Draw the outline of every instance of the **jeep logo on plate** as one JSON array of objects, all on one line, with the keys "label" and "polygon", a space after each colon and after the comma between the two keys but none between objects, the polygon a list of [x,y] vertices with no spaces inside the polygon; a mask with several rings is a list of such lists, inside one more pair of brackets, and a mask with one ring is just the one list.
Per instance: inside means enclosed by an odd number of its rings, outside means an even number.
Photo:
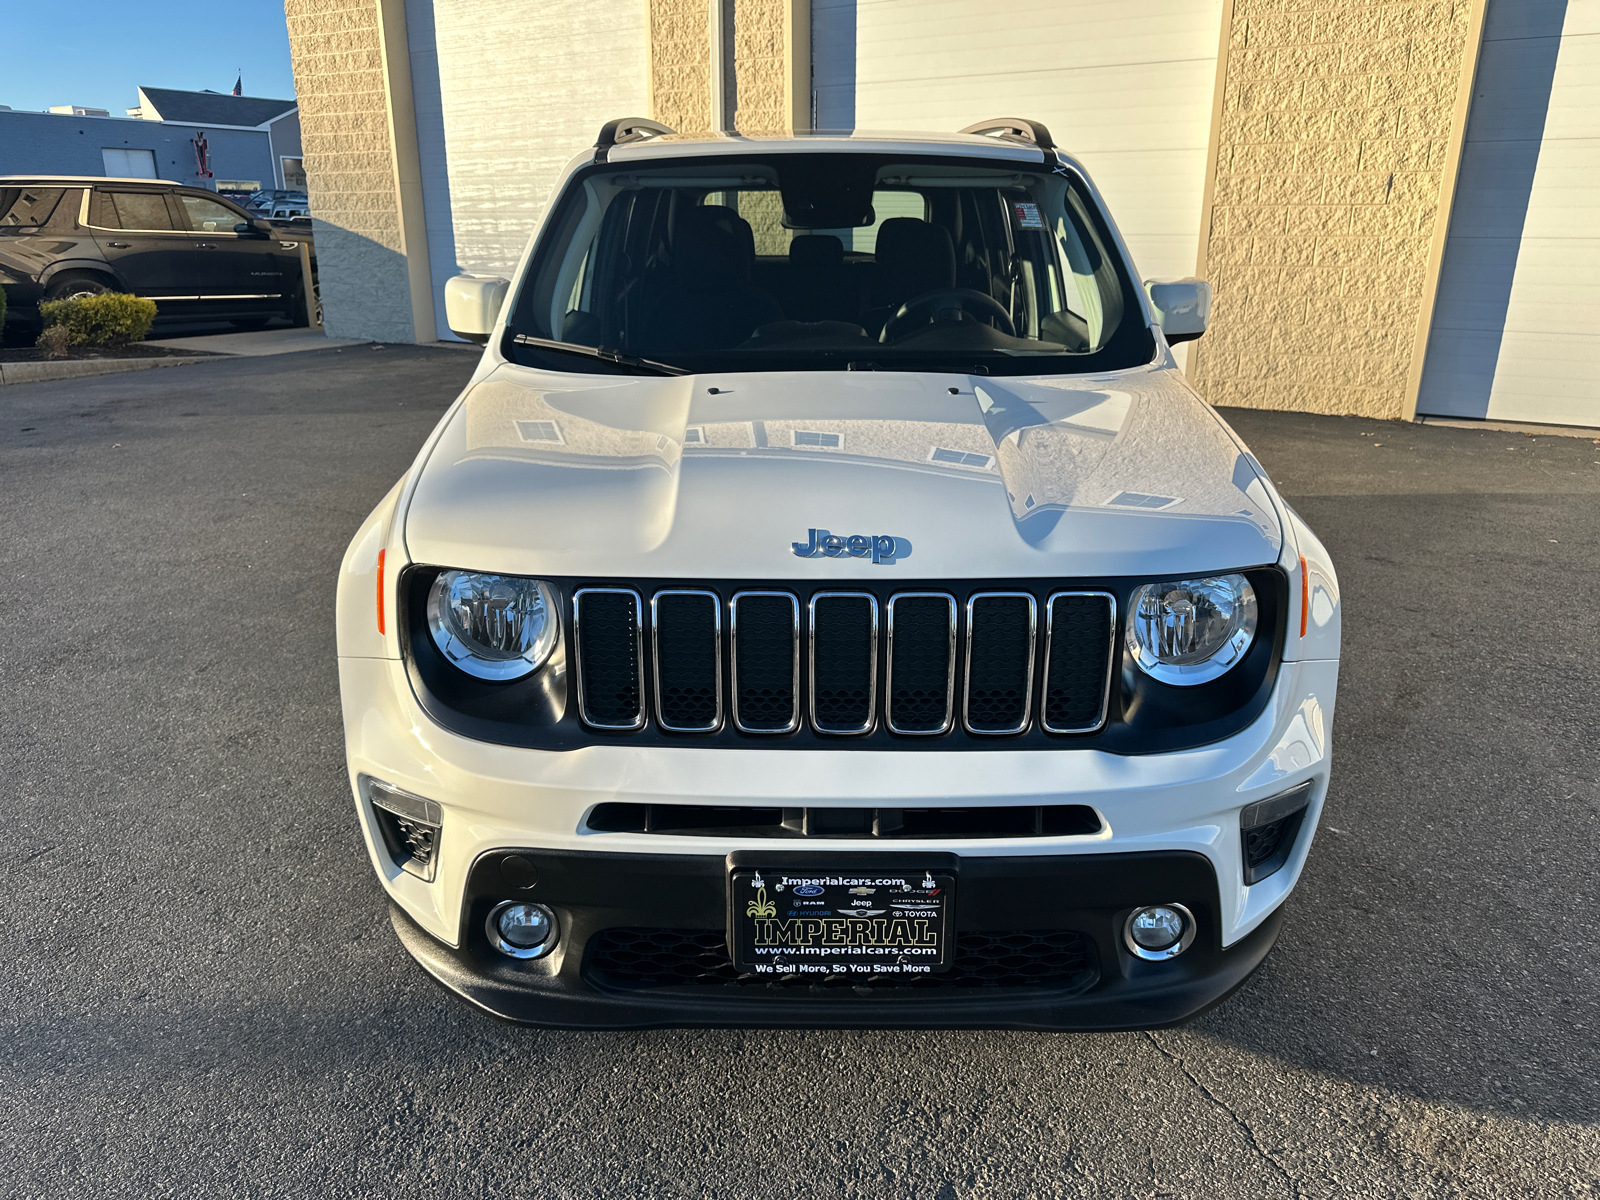
[{"label": "jeep logo on plate", "polygon": [[791,543],[794,554],[800,557],[813,557],[819,554],[832,558],[843,556],[862,558],[869,556],[874,563],[892,562],[898,554],[899,540],[890,535],[851,535],[847,537],[833,534],[825,529],[813,528],[808,531],[809,541]]}]

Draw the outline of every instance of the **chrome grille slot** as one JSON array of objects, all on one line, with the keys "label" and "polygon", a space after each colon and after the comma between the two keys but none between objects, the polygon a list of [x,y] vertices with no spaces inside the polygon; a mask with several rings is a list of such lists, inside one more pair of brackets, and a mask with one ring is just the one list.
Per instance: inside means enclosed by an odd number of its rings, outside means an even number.
[{"label": "chrome grille slot", "polygon": [[732,599],[730,627],[733,685],[733,718],[738,730],[757,733],[789,733],[798,729],[800,720],[799,681],[800,607],[796,597],[786,592],[750,591],[737,593]]},{"label": "chrome grille slot", "polygon": [[810,600],[810,715],[813,727],[820,732],[836,734],[866,734],[875,725],[878,623],[878,601],[869,593],[819,592]]},{"label": "chrome grille slot", "polygon": [[638,593],[630,589],[600,587],[579,589],[573,597],[573,624],[577,653],[577,685],[580,715],[586,724],[599,729],[636,730],[645,724],[642,678],[642,602]]},{"label": "chrome grille slot", "polygon": [[887,725],[893,732],[905,734],[935,735],[949,732],[954,720],[957,606],[954,596],[941,593],[900,593],[888,600],[888,665],[885,689]]},{"label": "chrome grille slot", "polygon": [[677,589],[656,592],[651,601],[656,720],[663,729],[679,732],[712,732],[722,723],[721,600],[717,593],[701,590]]},{"label": "chrome grille slot", "polygon": [[988,592],[972,594],[967,601],[966,684],[964,723],[969,732],[986,735],[1018,734],[1028,727],[1031,706],[1037,614],[1035,597],[1024,592]]},{"label": "chrome grille slot", "polygon": [[1056,733],[1084,733],[1099,729],[1106,720],[1116,616],[1116,598],[1108,592],[1056,592],[1047,601],[1046,636],[1040,722],[1045,730]]}]

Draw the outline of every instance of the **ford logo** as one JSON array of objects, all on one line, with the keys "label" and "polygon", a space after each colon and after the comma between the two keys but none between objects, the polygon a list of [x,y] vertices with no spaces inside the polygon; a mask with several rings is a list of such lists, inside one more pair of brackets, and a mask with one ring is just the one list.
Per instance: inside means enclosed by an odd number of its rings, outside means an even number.
[{"label": "ford logo", "polygon": [[822,895],[824,890],[822,887],[814,884],[803,884],[794,888],[794,894],[798,896],[811,897]]}]

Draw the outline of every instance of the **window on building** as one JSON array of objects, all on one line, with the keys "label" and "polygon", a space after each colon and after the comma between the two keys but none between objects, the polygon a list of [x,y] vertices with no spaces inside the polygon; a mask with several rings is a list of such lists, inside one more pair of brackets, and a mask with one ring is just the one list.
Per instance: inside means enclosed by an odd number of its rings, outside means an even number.
[{"label": "window on building", "polygon": [[148,149],[102,148],[102,154],[105,173],[108,177],[135,178],[158,178],[154,152]]},{"label": "window on building", "polygon": [[307,184],[302,157],[281,157],[283,184],[284,190],[299,191],[305,191]]},{"label": "window on building", "polygon": [[96,190],[91,209],[91,224],[101,228],[142,231],[163,231],[176,229],[167,208],[164,196],[158,192],[107,191]]},{"label": "window on building", "polygon": [[243,219],[236,213],[218,201],[188,194],[180,194],[181,203],[190,229],[197,232],[233,232]]}]

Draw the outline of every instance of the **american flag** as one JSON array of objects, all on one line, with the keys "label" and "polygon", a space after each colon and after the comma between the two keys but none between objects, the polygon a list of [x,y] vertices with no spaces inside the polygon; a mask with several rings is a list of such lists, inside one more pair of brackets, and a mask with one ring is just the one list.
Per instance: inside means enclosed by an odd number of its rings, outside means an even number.
[{"label": "american flag", "polygon": [[242,96],[242,71],[236,80],[236,82],[232,91],[232,95],[237,96]]}]

